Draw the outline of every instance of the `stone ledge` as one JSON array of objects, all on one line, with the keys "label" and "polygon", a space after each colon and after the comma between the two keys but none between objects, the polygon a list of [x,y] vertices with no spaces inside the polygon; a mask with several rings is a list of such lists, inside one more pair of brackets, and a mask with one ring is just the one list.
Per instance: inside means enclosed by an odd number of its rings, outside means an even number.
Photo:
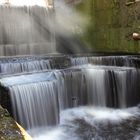
[{"label": "stone ledge", "polygon": [[31,140],[30,136],[26,133],[24,129],[19,126],[10,116],[7,110],[3,109],[0,105],[0,139],[3,140]]}]

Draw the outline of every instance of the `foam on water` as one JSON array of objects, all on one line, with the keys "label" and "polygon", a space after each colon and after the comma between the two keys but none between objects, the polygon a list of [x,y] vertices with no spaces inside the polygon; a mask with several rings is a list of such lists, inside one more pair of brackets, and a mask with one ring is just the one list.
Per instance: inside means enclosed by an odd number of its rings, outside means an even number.
[{"label": "foam on water", "polygon": [[61,120],[60,125],[50,131],[47,130],[49,129],[44,128],[44,133],[39,135],[34,135],[33,140],[67,140],[86,140],[101,140],[108,139],[112,140],[117,139],[122,140],[124,139],[139,140],[140,134],[140,125],[138,125],[140,117],[140,109],[136,107],[125,109],[118,109],[102,108],[98,108],[91,106],[87,107],[81,107],[72,109],[68,109],[62,112],[60,116]]},{"label": "foam on water", "polygon": [[[48,131],[45,132],[41,135],[40,135],[33,137],[33,140],[47,140],[45,139],[50,140],[64,140],[68,139],[69,135],[68,137],[66,133],[64,133],[64,129],[60,128],[55,128],[57,129],[54,129],[50,131],[47,129]],[[45,128],[44,129],[45,131]]]},{"label": "foam on water", "polygon": [[63,124],[65,124],[65,122],[68,122],[78,118],[84,119],[88,122],[90,123],[94,121],[98,121],[102,120],[103,121],[108,121],[106,120],[114,122],[115,121],[120,121],[124,119],[126,119],[135,115],[133,114],[126,109],[118,110],[120,109],[114,110],[116,109],[111,109],[103,107],[96,107],[90,106],[92,107],[81,107],[73,109],[69,109],[65,111],[62,111],[61,114],[61,119],[60,123]]}]

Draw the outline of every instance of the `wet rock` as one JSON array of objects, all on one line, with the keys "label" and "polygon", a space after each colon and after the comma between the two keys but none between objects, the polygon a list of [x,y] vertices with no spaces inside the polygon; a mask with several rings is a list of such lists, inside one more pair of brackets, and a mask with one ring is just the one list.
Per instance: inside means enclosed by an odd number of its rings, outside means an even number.
[{"label": "wet rock", "polygon": [[7,111],[8,110],[4,110],[0,105],[0,139],[3,140],[24,140],[24,139],[20,130],[13,119],[12,119]]},{"label": "wet rock", "polygon": [[[93,114],[88,114],[86,111],[87,108],[81,108],[81,112],[79,107],[78,109],[77,109],[70,110],[73,112],[69,112],[65,111],[66,116],[68,112],[69,116],[70,115],[69,119],[64,117],[63,118],[61,122],[62,123],[61,127],[64,127],[66,131],[65,133],[66,133],[73,138],[76,138],[76,140],[122,140],[139,140],[140,136],[140,114],[139,109],[135,108],[131,108],[124,110],[119,110],[122,112],[118,112],[118,110],[114,110],[114,113],[116,113],[112,116],[113,111],[108,114],[107,111],[105,114],[102,112],[98,114],[98,110],[99,108],[95,111],[95,115],[93,112],[94,112],[94,108],[89,111]],[[108,116],[103,116],[106,114]],[[109,117],[108,115],[110,114],[111,116]],[[96,112],[97,114],[97,116],[96,117]],[[128,117],[127,115],[128,112]],[[80,111],[80,115],[79,113]]]},{"label": "wet rock", "polygon": [[138,33],[133,33],[132,37],[133,37],[134,40],[140,40],[140,34]]}]

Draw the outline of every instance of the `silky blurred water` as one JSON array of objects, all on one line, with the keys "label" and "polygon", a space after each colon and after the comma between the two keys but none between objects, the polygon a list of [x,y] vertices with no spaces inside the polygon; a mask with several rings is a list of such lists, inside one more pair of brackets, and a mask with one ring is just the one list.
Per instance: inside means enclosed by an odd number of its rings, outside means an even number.
[{"label": "silky blurred water", "polygon": [[140,124],[137,123],[140,123],[139,118],[140,120],[140,109],[136,107],[132,108],[124,109],[117,109],[103,108],[99,108],[92,106],[88,107],[83,107],[65,110],[66,111],[61,112],[60,118],[61,120],[59,125],[55,128],[43,128],[36,131],[34,130],[28,132],[33,136],[33,140],[72,140],[102,140],[106,139],[113,140],[121,140],[125,139],[132,140],[138,140],[140,136]]}]

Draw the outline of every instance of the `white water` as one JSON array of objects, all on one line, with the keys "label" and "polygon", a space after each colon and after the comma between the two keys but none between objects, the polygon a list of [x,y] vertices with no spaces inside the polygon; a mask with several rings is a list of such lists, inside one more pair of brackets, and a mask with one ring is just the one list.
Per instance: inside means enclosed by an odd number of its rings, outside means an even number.
[{"label": "white water", "polygon": [[[130,138],[131,135],[129,133],[125,134],[125,130],[118,128],[122,126],[120,125],[127,120],[131,119],[133,120],[131,123],[127,122],[123,124],[125,124],[127,129],[131,131],[131,127],[135,127],[132,123],[136,121],[132,119],[135,118],[139,119],[140,115],[140,109],[136,108],[131,108],[120,110],[121,109],[114,110],[116,109],[103,108],[99,108],[91,106],[89,107],[83,107],[65,110],[66,111],[61,112],[60,119],[60,124],[58,127],[50,129],[45,128],[39,129],[42,133],[41,134],[37,133],[34,133],[37,131],[33,130],[28,132],[33,136],[33,140],[78,140],[82,140],[85,138],[87,140],[104,140],[105,137],[110,138],[110,140],[119,139],[119,140],[124,137],[121,137],[123,134],[125,139]],[[110,135],[104,136],[106,135],[101,135],[100,131],[104,131],[101,129],[104,128],[104,127],[111,130],[113,132],[108,134]],[[140,133],[136,134],[132,131],[133,135],[132,135],[131,139],[136,140],[140,137]],[[80,125],[83,121],[86,125],[82,129]],[[136,132],[139,132],[140,126],[140,125],[136,128]],[[87,128],[89,127],[90,129],[91,125],[93,127],[91,131]],[[77,123],[78,120],[81,120],[82,122]],[[118,130],[118,133],[114,132]],[[90,136],[84,137],[84,136],[88,135]],[[110,128],[107,126],[110,125]],[[93,135],[90,134],[94,133],[93,134]],[[78,132],[81,131],[80,133]]]},{"label": "white water", "polygon": [[24,72],[30,72],[44,70],[51,69],[51,64],[49,60],[35,60],[31,61],[33,60],[30,61],[26,60],[22,62],[22,60],[20,63],[20,60],[16,62],[10,62],[0,63],[0,69],[1,73],[6,74],[12,74]]},{"label": "white water", "polygon": [[86,69],[82,71],[85,71],[85,80],[87,87],[88,105],[89,104],[93,104],[97,106],[104,106],[108,105],[106,103],[106,95],[107,95],[106,91],[107,90],[105,89],[109,87],[106,87],[105,83],[106,81],[105,82],[106,71],[102,69],[94,69],[96,70],[90,69]]},{"label": "white water", "polygon": [[14,118],[20,122],[25,128],[34,128],[38,126],[41,126],[54,125],[58,123],[58,119],[59,115],[58,116],[59,111],[57,98],[56,91],[56,82],[54,81],[49,82],[48,80],[48,82],[32,83],[33,84],[21,85],[13,86],[10,90],[12,101],[13,110],[14,114]]},{"label": "white water", "polygon": [[[38,0],[40,1],[36,0],[8,0],[10,5],[15,6],[33,6],[38,5],[39,6],[46,7],[46,3],[45,0]],[[1,6],[3,4],[4,5],[6,1],[7,0],[1,0],[0,2]]]},{"label": "white water", "polygon": [[[12,103],[13,111],[15,119],[21,123],[25,128],[30,129],[31,133],[35,140],[67,140],[65,139],[72,140],[90,140],[94,138],[98,140],[98,139],[103,140],[105,134],[106,139],[114,140],[115,136],[119,138],[123,136],[125,140],[128,137],[134,138],[134,140],[139,137],[139,122],[136,121],[140,119],[139,116],[139,109],[137,108],[117,110],[104,108],[108,106],[124,108],[128,106],[132,106],[137,104],[139,100],[139,71],[134,68],[124,67],[104,66],[86,65],[82,65],[63,70],[55,70],[51,72],[36,73],[24,75],[17,75],[14,77],[5,77],[0,80],[2,86],[8,88],[12,99]],[[81,106],[86,106],[89,105],[94,105],[94,107],[84,107],[73,109],[68,109],[71,108]],[[57,128],[50,128],[50,126],[58,125]],[[137,128],[133,133],[132,125]],[[107,132],[104,132],[104,128],[108,130]],[[129,135],[124,134],[126,130]],[[59,117],[60,111],[61,115]],[[112,135],[109,137],[107,136]]]},{"label": "white water", "polygon": [[102,65],[117,66],[121,65],[122,66],[134,66],[134,64],[132,60],[136,57],[124,56],[90,56],[88,57],[75,57],[71,58],[71,64],[74,66],[80,65],[91,64]]},{"label": "white water", "polygon": [[[86,105],[92,105],[105,107],[106,106],[123,108],[128,106],[132,106],[134,101],[136,103],[139,99],[139,95],[138,91],[139,87],[138,83],[139,79],[137,79],[138,71],[132,68],[108,67],[103,66],[99,66],[85,65],[85,66],[64,70],[42,73],[37,73],[25,75],[21,75],[13,77],[5,77],[0,80],[2,86],[10,88],[10,93],[12,100],[14,113],[15,117],[21,124],[27,128],[30,128],[53,125],[58,123],[60,111],[69,108]],[[132,86],[127,87],[127,84]]]},{"label": "white water", "polygon": [[[100,67],[85,66],[81,68],[71,70],[55,72],[55,78],[50,80],[45,79],[45,74],[41,75],[45,81],[40,81],[40,78],[36,80],[30,75],[17,77],[9,80],[5,79],[5,85],[1,82],[3,85],[8,87],[11,96],[14,116],[25,128],[36,128],[39,129],[34,133],[33,129],[31,134],[33,134],[34,140],[100,140],[104,140],[104,135],[100,134],[102,127],[106,130],[111,130],[107,137],[112,140],[119,139],[121,134],[123,134],[127,140],[127,136],[132,135],[134,140],[138,140],[140,136],[139,135],[139,128],[136,124],[133,127],[133,123],[128,123],[134,118],[140,120],[139,109],[136,108],[121,110],[116,110],[104,108],[84,107],[72,109],[61,112],[60,125],[52,130],[48,131],[49,127],[41,133],[39,133],[43,130],[38,127],[52,126],[59,123],[59,115],[60,111],[69,108],[84,105],[107,106],[107,105],[124,108],[128,106],[127,98],[131,99],[131,96],[133,89],[139,81],[136,77],[137,73],[134,69],[130,70],[130,69],[111,67],[106,68]],[[31,1],[23,0],[25,1],[10,0],[11,4],[16,7],[0,7],[1,21],[3,22],[0,26],[1,31],[0,36],[0,55],[13,55],[36,54],[42,54],[56,52],[55,43],[55,32],[57,33],[66,34],[62,31],[57,26],[53,25],[46,8],[43,9],[39,7],[29,7],[37,5],[43,7],[45,6],[45,1]],[[64,25],[66,31],[72,30],[74,33],[77,28],[77,31],[81,32],[81,28],[74,19],[72,15],[73,11],[65,12],[67,7],[63,6],[58,12],[56,16],[58,23]],[[11,64],[2,65],[1,69],[4,73],[8,73],[5,71],[11,69],[11,73],[23,72],[37,70],[42,70],[45,66],[35,61],[34,62],[20,63],[21,64],[15,63],[15,67]],[[81,59],[74,61],[74,65],[86,64],[94,60],[93,59]],[[107,126],[117,125],[122,127],[121,124],[125,121],[126,128],[122,130],[116,126],[113,128]],[[100,58],[93,63],[104,63],[102,58]],[[125,129],[130,129],[126,136],[124,133]],[[112,60],[111,64],[116,66],[116,61]],[[66,15],[68,15],[71,22],[65,19]],[[137,127],[135,131],[131,133],[131,129]],[[137,94],[137,87],[133,94]],[[124,62],[124,66],[130,63]],[[60,17],[63,12],[65,16]],[[25,5],[27,7],[17,7]],[[115,136],[116,132],[118,132],[116,138]],[[54,26],[56,30],[52,30]],[[114,134],[111,136],[112,130]],[[63,22],[61,23],[60,18]]]},{"label": "white water", "polygon": [[[114,109],[103,107],[87,106],[83,107],[81,107],[72,109],[68,109],[64,111],[61,112],[60,116],[61,116],[60,120],[60,124],[65,124],[74,120],[75,119],[85,119],[86,121],[87,122],[93,125],[95,125],[95,122],[98,121],[112,121],[112,123],[118,122],[124,119],[125,119],[129,118],[133,116],[134,118],[135,114],[133,114],[128,110],[130,109]],[[136,108],[135,109],[136,111]],[[134,109],[133,110],[134,112]]]},{"label": "white water", "polygon": [[53,14],[50,14],[50,10],[47,9],[45,5],[45,0],[39,0],[41,1],[35,0],[11,0],[11,5],[9,6],[4,6],[0,5],[0,15],[1,19],[0,28],[1,32],[0,33],[0,51],[1,49],[0,55],[3,56],[11,56],[20,55],[37,54],[56,53],[55,39],[54,32],[51,28],[53,18]]},{"label": "white water", "polygon": [[84,52],[81,50],[87,50],[86,48],[82,48],[82,45],[79,45],[77,40],[74,38],[73,40],[73,33],[83,32],[82,31],[85,20],[79,15],[70,7],[62,0],[51,2],[52,6],[53,7],[55,3],[55,12],[53,8],[46,8],[50,6],[47,0],[9,0],[9,4],[4,5],[5,1],[3,0],[0,3],[0,15],[1,19],[0,28],[1,32],[0,33],[0,56],[4,56],[27,55],[36,55],[52,53],[64,53],[65,51],[71,53],[75,53]]}]

